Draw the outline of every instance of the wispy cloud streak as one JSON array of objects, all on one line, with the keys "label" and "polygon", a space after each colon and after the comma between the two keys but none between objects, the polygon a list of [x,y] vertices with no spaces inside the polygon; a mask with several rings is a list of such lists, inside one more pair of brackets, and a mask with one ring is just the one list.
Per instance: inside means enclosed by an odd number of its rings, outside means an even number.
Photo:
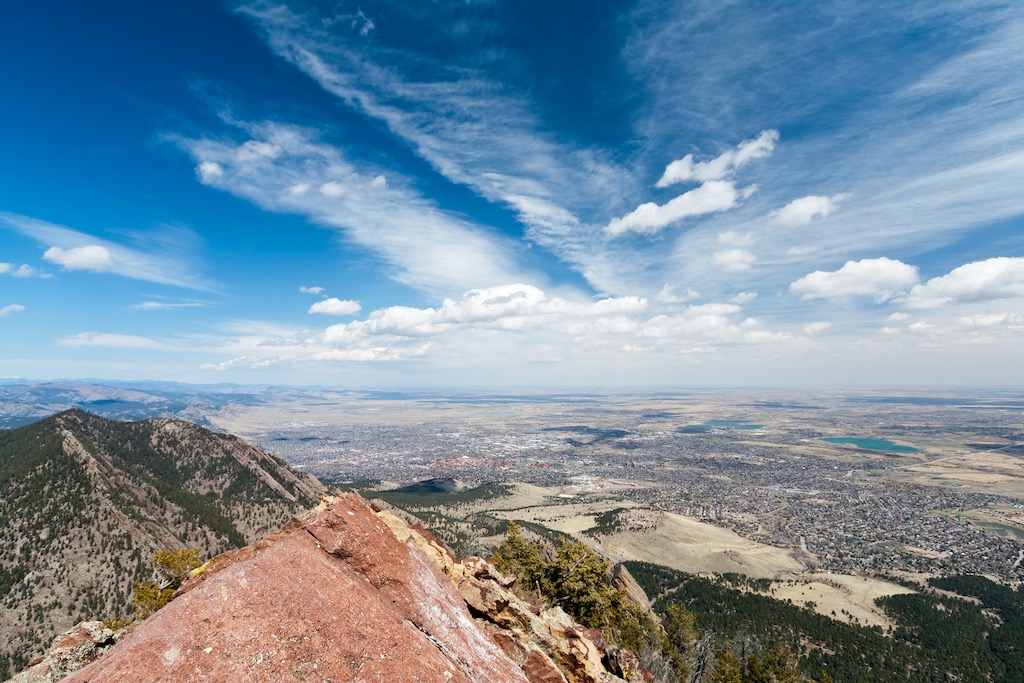
[{"label": "wispy cloud streak", "polygon": [[404,178],[392,175],[388,182],[380,182],[381,172],[378,168],[356,165],[347,159],[342,150],[316,139],[315,133],[306,129],[274,122],[259,124],[239,124],[249,139],[241,142],[202,138],[176,140],[196,161],[199,181],[247,199],[270,211],[303,214],[320,225],[338,229],[351,241],[373,251],[388,264],[395,279],[417,289],[440,293],[461,291],[470,286],[491,285],[526,278],[541,282],[544,277],[519,265],[515,243],[486,228],[442,210],[414,190]]},{"label": "wispy cloud streak", "polygon": [[192,248],[196,238],[194,234],[181,228],[167,228],[151,233],[135,233],[131,235],[140,246],[128,246],[31,217],[0,212],[0,223],[33,239],[44,248],[43,258],[67,271],[79,270],[96,273],[107,273],[144,281],[212,292],[218,285],[194,271],[195,255]]}]

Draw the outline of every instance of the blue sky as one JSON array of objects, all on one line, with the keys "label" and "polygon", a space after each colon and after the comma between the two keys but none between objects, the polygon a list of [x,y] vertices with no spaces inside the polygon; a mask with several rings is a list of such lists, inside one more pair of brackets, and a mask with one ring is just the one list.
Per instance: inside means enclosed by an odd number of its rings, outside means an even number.
[{"label": "blue sky", "polygon": [[708,386],[925,384],[1021,386],[1024,367],[1024,4],[1009,1],[833,2],[536,2],[520,0],[405,2],[11,2],[0,7],[0,346],[0,376],[382,386],[633,385]]}]

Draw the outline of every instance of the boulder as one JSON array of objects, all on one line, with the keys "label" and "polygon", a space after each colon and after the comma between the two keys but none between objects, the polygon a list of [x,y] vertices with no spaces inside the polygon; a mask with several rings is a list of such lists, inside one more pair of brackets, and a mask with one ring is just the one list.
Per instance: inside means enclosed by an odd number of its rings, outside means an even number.
[{"label": "boulder", "polygon": [[54,639],[47,654],[32,661],[27,669],[12,677],[7,683],[52,683],[60,680],[95,660],[115,644],[115,633],[99,621],[85,621],[78,624]]}]

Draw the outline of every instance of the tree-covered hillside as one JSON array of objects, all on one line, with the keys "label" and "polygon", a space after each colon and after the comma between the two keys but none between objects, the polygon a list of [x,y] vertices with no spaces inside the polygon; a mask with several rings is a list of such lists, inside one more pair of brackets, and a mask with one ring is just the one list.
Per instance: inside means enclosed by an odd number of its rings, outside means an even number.
[{"label": "tree-covered hillside", "polygon": [[723,578],[702,577],[643,562],[626,562],[627,567],[648,594],[656,598],[654,609],[665,614],[674,604],[682,604],[695,615],[697,630],[720,640],[750,638],[765,650],[778,646],[800,654],[801,668],[806,672],[827,671],[835,681],[850,683],[900,682],[931,683],[954,681],[1001,681],[1017,683],[1024,681],[1024,594],[981,577],[959,576],[931,580],[931,587],[965,596],[960,598],[927,590],[923,593],[888,596],[877,601],[898,626],[888,635],[879,627],[865,627],[840,622],[794,604],[736,588]]},{"label": "tree-covered hillside", "polygon": [[190,423],[163,419],[120,423],[74,409],[16,429],[0,431],[0,679],[24,666],[31,655],[43,650],[52,637],[82,619],[122,615],[128,606],[132,581],[148,574],[147,562],[157,550],[195,547],[206,557],[248,543],[283,524],[290,516],[316,503],[326,490],[314,477],[290,471],[285,462],[234,437],[211,432]]}]

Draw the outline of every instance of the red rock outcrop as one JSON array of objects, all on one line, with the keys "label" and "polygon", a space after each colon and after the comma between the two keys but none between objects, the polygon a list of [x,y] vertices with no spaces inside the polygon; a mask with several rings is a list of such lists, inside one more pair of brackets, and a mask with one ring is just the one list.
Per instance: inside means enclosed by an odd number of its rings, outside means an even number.
[{"label": "red rock outcrop", "polygon": [[67,682],[160,681],[210,683],[248,681],[329,681],[475,683],[527,683],[523,672],[478,628],[454,586],[416,547],[400,542],[357,495],[341,497],[306,523],[297,522],[252,546],[220,556],[214,567],[186,586],[178,597],[139,626],[96,662],[69,676]]},{"label": "red rock outcrop", "polygon": [[209,568],[185,584],[172,602],[133,630],[101,658],[65,679],[70,683],[101,683],[126,680],[180,682],[297,681],[523,683],[636,683],[644,680],[639,664],[631,654],[602,645],[600,635],[576,625],[559,607],[536,614],[507,588],[513,582],[478,557],[458,563],[441,543],[385,511],[374,513],[357,495],[351,494],[322,504],[316,511],[253,545],[217,557]]}]

